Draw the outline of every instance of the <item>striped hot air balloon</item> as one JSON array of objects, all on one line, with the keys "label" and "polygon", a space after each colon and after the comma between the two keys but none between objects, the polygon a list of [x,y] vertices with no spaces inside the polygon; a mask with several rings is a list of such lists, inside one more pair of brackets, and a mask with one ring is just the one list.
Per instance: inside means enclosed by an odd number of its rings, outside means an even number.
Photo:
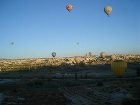
[{"label": "striped hot air balloon", "polygon": [[125,61],[119,60],[117,60],[111,63],[111,68],[116,75],[118,76],[122,76],[127,68],[127,63]]}]

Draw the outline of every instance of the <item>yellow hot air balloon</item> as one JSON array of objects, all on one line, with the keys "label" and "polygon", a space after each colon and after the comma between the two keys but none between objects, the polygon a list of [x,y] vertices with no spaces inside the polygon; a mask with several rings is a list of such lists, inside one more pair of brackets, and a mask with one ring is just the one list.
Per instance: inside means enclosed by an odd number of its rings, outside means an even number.
[{"label": "yellow hot air balloon", "polygon": [[104,12],[109,16],[110,15],[112,11],[112,7],[111,6],[107,6],[104,8]]},{"label": "yellow hot air balloon", "polygon": [[127,63],[125,61],[119,60],[117,60],[111,63],[111,68],[116,75],[118,76],[122,76],[127,68]]}]

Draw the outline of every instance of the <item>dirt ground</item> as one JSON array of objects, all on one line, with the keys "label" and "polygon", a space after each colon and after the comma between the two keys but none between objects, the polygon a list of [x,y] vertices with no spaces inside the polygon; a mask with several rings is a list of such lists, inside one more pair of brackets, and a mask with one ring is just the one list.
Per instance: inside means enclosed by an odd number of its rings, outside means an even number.
[{"label": "dirt ground", "polygon": [[111,70],[109,65],[101,65],[99,66],[95,66],[88,68],[83,68],[79,70],[64,70],[60,72],[59,70],[55,70],[52,72],[48,74],[48,72],[44,70],[40,71],[22,72],[14,72],[10,73],[0,74],[0,105],[139,105],[140,101],[140,78],[137,74],[136,70],[135,70],[133,65],[129,65],[128,69],[122,77],[119,77],[115,76]]}]

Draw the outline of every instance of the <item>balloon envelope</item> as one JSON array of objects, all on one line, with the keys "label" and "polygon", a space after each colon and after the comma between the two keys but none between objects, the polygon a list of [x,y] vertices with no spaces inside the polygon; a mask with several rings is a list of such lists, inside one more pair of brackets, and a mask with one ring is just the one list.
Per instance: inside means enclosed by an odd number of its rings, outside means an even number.
[{"label": "balloon envelope", "polygon": [[111,6],[107,6],[104,8],[104,12],[109,16],[110,15],[112,11],[112,7]]},{"label": "balloon envelope", "polygon": [[11,45],[14,45],[14,42],[11,42]]},{"label": "balloon envelope", "polygon": [[52,56],[55,57],[56,55],[56,53],[54,52],[52,52]]},{"label": "balloon envelope", "polygon": [[75,43],[78,45],[79,45],[79,42]]},{"label": "balloon envelope", "polygon": [[111,68],[116,75],[118,76],[122,76],[127,68],[127,63],[121,60],[117,60],[111,63]]},{"label": "balloon envelope", "polygon": [[73,8],[74,7],[70,4],[69,3],[66,7],[66,9],[70,12]]}]

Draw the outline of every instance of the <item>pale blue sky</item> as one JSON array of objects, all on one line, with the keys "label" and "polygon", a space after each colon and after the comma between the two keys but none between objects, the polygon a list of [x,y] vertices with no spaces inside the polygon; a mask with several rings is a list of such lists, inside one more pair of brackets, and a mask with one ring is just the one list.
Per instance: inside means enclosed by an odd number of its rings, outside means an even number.
[{"label": "pale blue sky", "polygon": [[[111,53],[135,53],[140,54],[140,5],[140,0],[0,0],[0,58],[16,58],[39,57],[51,57],[51,52],[55,51],[57,53],[57,57],[67,56],[82,55],[88,52],[93,52],[97,54],[103,51]],[[113,9],[112,14],[108,18],[104,12],[104,7],[107,5],[111,5]],[[74,7],[73,11],[69,13],[65,8],[68,3],[71,3]],[[14,46],[10,45],[11,41],[15,43]],[[79,41],[79,45],[75,44]]]}]

